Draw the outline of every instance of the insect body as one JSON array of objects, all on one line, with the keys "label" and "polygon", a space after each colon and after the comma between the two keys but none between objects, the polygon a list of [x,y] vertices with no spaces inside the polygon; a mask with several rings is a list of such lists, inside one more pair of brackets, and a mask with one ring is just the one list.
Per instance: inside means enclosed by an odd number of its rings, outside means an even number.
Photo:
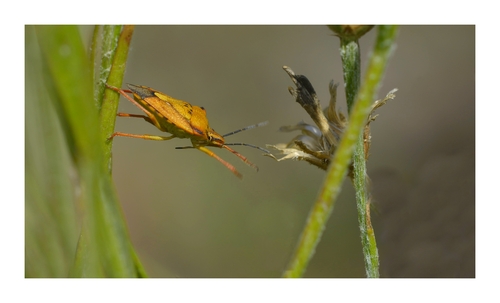
[{"label": "insect body", "polygon": [[[205,109],[174,98],[148,87],[127,84],[130,90],[125,90],[107,85],[107,87],[119,93],[130,101],[143,111],[147,115],[142,115],[122,113],[117,114],[121,117],[130,117],[141,118],[157,127],[161,131],[171,133],[169,137],[150,135],[139,135],[116,132],[110,137],[121,136],[161,141],[176,138],[189,138],[193,146],[179,147],[175,147],[178,149],[195,148],[203,152],[216,159],[224,165],[238,177],[243,177],[232,165],[219,157],[205,146],[212,146],[228,150],[237,156],[244,162],[250,166],[258,170],[258,167],[252,163],[245,157],[229,147],[228,145],[242,145],[256,148],[268,153],[265,149],[245,143],[225,143],[224,137],[248,129],[267,124],[267,122],[256,124],[227,134],[222,136],[211,128],[208,123]],[[134,94],[132,99],[127,93],[128,93]]]}]

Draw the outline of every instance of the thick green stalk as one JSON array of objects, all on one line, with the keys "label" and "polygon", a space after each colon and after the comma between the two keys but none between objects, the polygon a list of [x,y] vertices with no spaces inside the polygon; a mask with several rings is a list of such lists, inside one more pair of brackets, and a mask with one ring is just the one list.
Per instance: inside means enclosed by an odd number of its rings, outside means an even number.
[{"label": "thick green stalk", "polygon": [[[43,78],[46,89],[40,92],[51,99],[64,134],[64,141],[60,143],[68,148],[74,166],[67,169],[74,183],[75,201],[63,201],[79,208],[83,214],[83,226],[75,257],[75,261],[69,275],[75,277],[136,277],[145,275],[131,244],[121,208],[116,195],[103,150],[104,145],[99,132],[99,114],[96,105],[91,101],[93,96],[91,66],[77,27],[73,26],[36,26],[35,31],[46,73]],[[47,203],[54,202],[48,199]]]},{"label": "thick green stalk", "polygon": [[[310,214],[296,251],[288,268],[283,277],[301,277],[305,271],[323,231],[327,221],[333,209],[344,179],[347,173],[347,168],[351,161],[355,147],[361,136],[375,96],[381,80],[397,31],[397,26],[380,26],[374,50],[368,66],[364,81],[353,105],[349,119],[349,123],[342,138],[329,167],[324,182],[314,206]],[[372,240],[373,229],[366,231],[371,236],[367,238]]]},{"label": "thick green stalk", "polygon": [[91,48],[91,62],[94,69],[93,73],[94,81],[94,100],[99,110],[101,110],[105,88],[105,84],[107,81],[110,73],[117,49],[117,47],[123,26],[119,25],[96,25],[95,28]]},{"label": "thick green stalk", "polygon": [[[111,65],[104,65],[100,68],[110,73],[100,73],[100,77],[98,81],[100,85],[104,85],[104,83],[117,87],[121,87],[126,65],[126,61],[128,57],[128,52],[134,29],[134,26],[129,25],[125,25],[119,35],[116,50],[112,58],[112,61],[107,60],[102,63],[104,64],[111,63]],[[106,139],[113,135],[118,107],[119,94],[108,89],[104,91],[102,99],[100,114],[101,132],[102,138],[105,142],[104,151],[104,155],[107,162],[107,167],[110,173],[111,171],[111,157],[112,141]],[[106,31],[115,36],[115,31]]]}]

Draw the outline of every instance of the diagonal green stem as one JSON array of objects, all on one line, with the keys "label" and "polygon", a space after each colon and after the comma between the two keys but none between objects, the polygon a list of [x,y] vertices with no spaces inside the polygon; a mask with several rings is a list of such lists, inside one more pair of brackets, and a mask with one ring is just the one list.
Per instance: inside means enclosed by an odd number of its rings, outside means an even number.
[{"label": "diagonal green stem", "polygon": [[[327,221],[333,209],[344,179],[347,173],[347,168],[351,160],[356,145],[361,135],[373,101],[381,81],[387,62],[397,31],[397,26],[380,26],[374,50],[368,66],[364,81],[354,103],[349,120],[349,124],[333,157],[331,164],[328,169],[326,177],[317,199],[310,214],[297,248],[284,277],[301,277],[304,273],[318,243]],[[366,232],[373,235],[373,230]]]}]

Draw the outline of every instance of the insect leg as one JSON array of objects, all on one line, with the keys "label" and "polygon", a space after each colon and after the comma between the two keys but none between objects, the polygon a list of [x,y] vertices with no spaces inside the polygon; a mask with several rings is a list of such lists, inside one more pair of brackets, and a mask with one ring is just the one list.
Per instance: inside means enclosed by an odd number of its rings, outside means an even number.
[{"label": "insect leg", "polygon": [[110,140],[114,138],[116,136],[122,136],[127,137],[138,138],[148,140],[153,140],[160,141],[169,140],[175,138],[175,136],[174,135],[167,137],[151,135],[140,135],[124,133],[119,132],[115,132],[112,136],[107,139]]},{"label": "insect leg", "polygon": [[105,86],[110,89],[120,93],[120,91],[122,91],[126,93],[131,93],[133,92],[127,89],[121,89],[117,87],[109,85],[110,84],[105,83]]},{"label": "insect leg", "polygon": [[[128,90],[126,90],[111,86],[107,84],[106,83],[106,87],[119,93],[120,94],[135,105],[142,111],[148,114],[147,110],[144,109],[140,104],[127,94],[128,93],[133,93],[132,91]],[[156,126],[152,121],[151,119],[146,120],[145,118],[145,120],[151,123]],[[131,117],[133,116],[128,116]]]},{"label": "insect leg", "polygon": [[252,163],[245,157],[236,151],[230,148],[226,145],[222,145],[222,148],[224,148],[228,150],[234,154],[238,157],[244,162],[248,165],[252,167],[258,171],[258,167],[254,164]]},{"label": "insect leg", "polygon": [[144,115],[133,114],[125,113],[117,113],[117,116],[122,117],[126,117],[141,118],[145,120],[147,122],[151,124],[155,125],[150,118]]},{"label": "insect leg", "polygon": [[210,150],[203,146],[194,147],[219,161],[221,163],[225,166],[239,178],[242,179],[242,175],[236,170],[236,168],[229,163],[219,157],[214,153]]},{"label": "insect leg", "polygon": [[117,116],[123,117],[127,117],[142,118],[148,118],[147,116],[135,114],[123,113],[117,113]]}]

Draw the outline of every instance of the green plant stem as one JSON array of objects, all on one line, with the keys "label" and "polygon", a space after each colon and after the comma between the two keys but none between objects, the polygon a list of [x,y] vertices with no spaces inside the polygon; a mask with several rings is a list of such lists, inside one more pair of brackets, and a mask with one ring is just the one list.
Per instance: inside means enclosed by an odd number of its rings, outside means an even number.
[{"label": "green plant stem", "polygon": [[[106,65],[101,67],[101,70],[109,70],[109,74],[101,73],[98,82],[103,84],[106,83],[112,86],[121,87],[125,70],[128,52],[134,29],[134,26],[129,25],[125,25],[122,30],[119,36],[116,51],[111,62],[111,66]],[[104,150],[104,155],[107,162],[107,167],[110,173],[111,171],[111,159],[112,141],[106,139],[113,135],[119,102],[119,94],[111,90],[107,89],[104,92],[100,114],[101,131],[102,139],[105,143]],[[110,35],[115,35],[115,31],[109,30]],[[104,65],[109,61],[105,61]]]},{"label": "green plant stem", "polygon": [[346,100],[348,108],[348,112],[350,113],[354,103],[356,95],[360,85],[361,72],[360,53],[359,45],[358,40],[350,40],[340,37],[341,44],[340,47],[340,53],[342,61],[343,70],[343,74],[345,85]]},{"label": "green plant stem", "polygon": [[[365,264],[365,268],[367,277],[375,278],[379,276],[379,261],[375,238],[371,224],[367,193],[366,182],[367,175],[366,170],[366,161],[364,151],[363,134],[361,134],[357,142],[352,159],[353,163],[353,172],[352,179],[355,192],[356,202],[358,214],[358,221]],[[346,98],[349,114],[353,106],[360,84],[361,73],[360,52],[359,43],[356,37],[351,40],[352,37],[346,38],[340,35],[340,51],[343,67]]]},{"label": "green plant stem", "polygon": [[364,152],[363,135],[360,135],[353,154],[353,184],[355,191],[356,202],[358,214],[358,221],[360,232],[362,248],[364,257],[366,276],[370,278],[379,278],[379,259],[375,236],[370,217],[370,207],[367,192],[367,187],[366,180],[367,176],[366,171],[366,161]]},{"label": "green plant stem", "polygon": [[[303,274],[312,256],[330,215],[333,209],[344,179],[347,173],[347,168],[350,163],[355,147],[361,136],[375,96],[384,72],[387,62],[397,31],[397,26],[379,26],[378,33],[376,42],[372,57],[370,59],[364,81],[358,93],[350,114],[348,126],[344,134],[334,155],[326,175],[325,180],[314,206],[310,214],[296,250],[284,277],[301,277]],[[373,235],[373,230],[368,230],[367,233]]]},{"label": "green plant stem", "polygon": [[118,43],[122,30],[123,26],[119,25],[96,25],[94,31],[91,49],[91,62],[94,69],[93,73],[94,79],[94,100],[99,110],[101,110],[105,88],[105,84],[110,74]]}]

